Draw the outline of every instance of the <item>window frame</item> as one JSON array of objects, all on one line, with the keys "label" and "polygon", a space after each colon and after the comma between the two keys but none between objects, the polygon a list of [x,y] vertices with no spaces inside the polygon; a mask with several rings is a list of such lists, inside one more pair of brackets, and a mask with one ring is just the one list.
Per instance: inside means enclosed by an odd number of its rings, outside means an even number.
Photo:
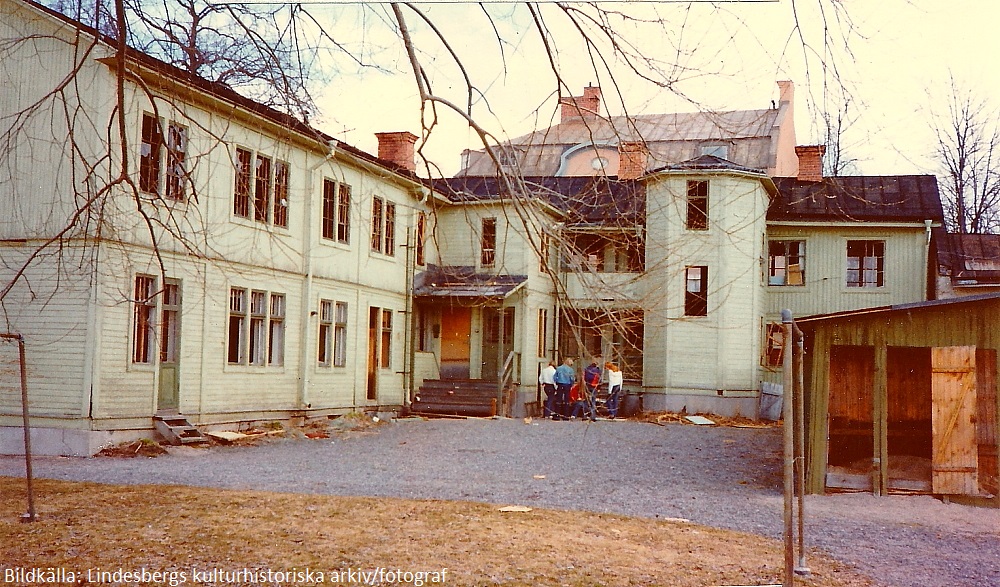
[{"label": "window frame", "polygon": [[348,302],[336,301],[334,308],[333,337],[333,367],[345,367],[347,363],[347,343],[348,321]]},{"label": "window frame", "polygon": [[393,318],[393,312],[391,309],[381,308],[380,331],[380,342],[379,349],[380,353],[379,362],[381,369],[386,370],[392,368],[392,340]]},{"label": "window frame", "polygon": [[[847,239],[846,244],[845,269],[845,287],[851,290],[859,290],[876,289],[885,287],[886,240],[877,239]],[[857,254],[857,248],[862,247],[861,255],[852,254],[852,244]],[[866,267],[868,260],[872,260],[873,267]],[[857,260],[857,267],[852,267],[852,259]],[[857,276],[852,280],[852,272]],[[873,277],[870,282],[868,276]]]},{"label": "window frame", "polygon": [[[806,252],[806,241],[802,239],[769,239],[767,243],[768,247],[766,283],[768,286],[785,287],[802,287],[806,285],[806,270],[805,266]],[[792,274],[797,274],[798,283],[793,283],[791,278]],[[775,254],[775,250],[780,245],[782,254]],[[791,267],[798,266],[797,272],[793,273]],[[797,249],[793,255],[791,251],[793,247]],[[797,259],[798,263],[792,263],[792,259]],[[780,258],[782,261],[780,267],[778,262]]]},{"label": "window frame", "polygon": [[235,146],[235,153],[233,158],[234,174],[232,216],[267,226],[288,229],[288,196],[290,192],[291,168],[289,163],[271,155],[241,146]]},{"label": "window frame", "polygon": [[705,231],[709,230],[709,197],[710,191],[709,180],[688,180],[686,192],[686,206],[685,229],[693,231]]},{"label": "window frame", "polygon": [[328,367],[332,365],[333,319],[333,300],[329,299],[320,299],[319,310],[319,319],[317,345],[317,362],[320,367]]},{"label": "window frame", "polygon": [[269,303],[267,321],[267,365],[279,367],[284,366],[286,327],[285,323],[286,315],[286,299],[285,294],[271,292],[269,296]]},{"label": "window frame", "polygon": [[[708,315],[708,266],[701,265],[699,266],[686,266],[684,275],[685,281],[684,315],[690,317],[703,317]],[[692,284],[697,284],[697,289],[692,289]]]},{"label": "window frame", "polygon": [[373,251],[382,253],[383,249],[384,210],[385,202],[380,196],[373,196],[372,203],[371,249]]},{"label": "window frame", "polygon": [[136,274],[133,280],[133,318],[131,363],[137,365],[155,365],[157,354],[157,338],[156,326],[158,285],[158,280],[156,276],[145,274]]},{"label": "window frame", "polygon": [[427,216],[425,212],[421,211],[417,214],[416,231],[415,261],[417,266],[426,266],[426,230]]},{"label": "window frame", "polygon": [[481,219],[480,234],[480,263],[481,267],[494,267],[496,263],[497,229],[497,217],[485,217]]},{"label": "window frame", "polygon": [[246,330],[249,308],[249,289],[231,286],[229,298],[229,318],[227,324],[227,365],[245,365],[247,359]]}]

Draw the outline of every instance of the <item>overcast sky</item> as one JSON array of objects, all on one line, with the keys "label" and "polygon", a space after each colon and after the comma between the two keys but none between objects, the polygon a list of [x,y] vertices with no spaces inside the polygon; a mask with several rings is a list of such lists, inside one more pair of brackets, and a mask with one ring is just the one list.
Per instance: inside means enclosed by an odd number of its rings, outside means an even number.
[{"label": "overcast sky", "polygon": [[[848,113],[858,119],[846,130],[843,141],[845,156],[857,160],[857,173],[875,174],[935,173],[933,111],[946,112],[950,75],[963,87],[1000,104],[1000,67],[993,65],[1000,48],[995,30],[1000,4],[987,0],[952,0],[948,2],[893,0],[796,0],[685,5],[669,2],[602,6],[658,16],[668,21],[666,26],[625,28],[622,34],[667,65],[679,63],[685,68],[672,92],[616,74],[624,104],[609,93],[610,79],[606,74],[595,75],[584,61],[577,61],[581,46],[568,41],[559,55],[567,83],[576,95],[589,83],[601,84],[609,113],[694,111],[700,107],[722,110],[767,108],[777,96],[776,80],[790,79],[796,83],[796,127],[798,144],[820,143],[824,72],[820,58],[838,67],[837,75],[825,75],[828,85],[841,81],[853,98]],[[481,102],[476,105],[477,119],[497,135],[515,136],[549,124],[555,107],[554,84],[536,35],[529,31],[528,14],[495,3],[487,7],[508,43],[502,62],[492,32],[478,6],[460,3],[420,5],[441,27],[463,59],[475,83],[486,90],[490,110]],[[344,30],[366,31],[359,43],[387,72],[344,69],[321,100],[322,116],[316,123],[321,128],[371,153],[377,150],[374,132],[404,130],[420,134],[416,95],[408,63],[381,15],[389,9],[333,6],[315,8]],[[427,150],[447,175],[457,172],[462,148],[481,148],[460,118],[444,112]],[[422,55],[436,91],[463,103],[456,69],[448,66],[448,59],[427,40],[415,15],[405,14],[426,55]],[[801,33],[809,47],[805,52],[794,25],[793,7],[798,14]],[[826,17],[831,45],[824,47],[823,13]],[[559,21],[552,12],[548,23],[559,31]]]}]

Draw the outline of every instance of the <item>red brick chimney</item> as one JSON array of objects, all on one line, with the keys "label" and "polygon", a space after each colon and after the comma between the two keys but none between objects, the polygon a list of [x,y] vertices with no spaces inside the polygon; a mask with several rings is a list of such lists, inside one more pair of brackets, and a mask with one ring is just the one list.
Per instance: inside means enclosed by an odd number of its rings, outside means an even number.
[{"label": "red brick chimney", "polygon": [[823,180],[823,157],[825,153],[825,145],[809,145],[807,146],[795,146],[795,152],[798,158],[799,165],[797,178],[802,181],[807,181],[818,182]]},{"label": "red brick chimney", "polygon": [[409,171],[414,172],[416,168],[414,156],[415,152],[414,146],[418,137],[407,131],[398,131],[394,132],[387,132],[375,133],[378,140],[378,158],[391,162]]},{"label": "red brick chimney", "polygon": [[618,178],[626,180],[636,179],[645,174],[648,163],[648,158],[649,154],[647,146],[644,142],[629,142],[620,142],[618,147],[619,155],[619,159]]},{"label": "red brick chimney", "polygon": [[601,100],[601,91],[600,87],[594,86],[586,86],[583,97],[565,97],[560,99],[560,116],[562,122],[575,118],[581,118],[587,120],[593,120],[598,118],[600,114]]}]

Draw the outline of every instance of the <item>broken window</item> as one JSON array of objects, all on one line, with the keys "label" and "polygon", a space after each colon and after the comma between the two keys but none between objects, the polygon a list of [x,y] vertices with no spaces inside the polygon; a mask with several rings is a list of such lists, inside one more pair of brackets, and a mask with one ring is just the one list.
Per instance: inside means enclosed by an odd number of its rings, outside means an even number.
[{"label": "broken window", "polygon": [[686,268],[685,313],[686,316],[707,316],[707,292],[708,270],[708,266],[694,266]]},{"label": "broken window", "polygon": [[768,285],[789,286],[799,286],[804,285],[805,281],[804,271],[805,241],[799,241],[771,240],[768,245]]},{"label": "broken window", "polygon": [[709,189],[709,182],[706,180],[691,180],[687,182],[687,201],[686,228],[689,230],[706,230],[709,228],[708,221],[709,201],[708,203]]},{"label": "broken window", "polygon": [[481,266],[486,267],[491,267],[495,264],[496,256],[497,232],[497,219],[493,217],[482,219],[480,239],[481,241]]}]

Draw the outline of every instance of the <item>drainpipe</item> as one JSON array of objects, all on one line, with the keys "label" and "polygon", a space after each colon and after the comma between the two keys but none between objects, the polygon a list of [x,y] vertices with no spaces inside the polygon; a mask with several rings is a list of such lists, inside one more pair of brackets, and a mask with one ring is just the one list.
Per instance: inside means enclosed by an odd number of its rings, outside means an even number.
[{"label": "drainpipe", "polygon": [[307,187],[303,236],[303,251],[305,283],[303,289],[300,316],[299,381],[297,393],[297,409],[305,409],[311,406],[307,402],[310,370],[309,351],[309,346],[311,327],[311,317],[316,314],[312,310],[313,254],[313,212],[315,197],[315,172],[336,156],[338,144],[337,139],[331,139],[327,144],[327,154],[317,163],[309,168]]},{"label": "drainpipe", "polygon": [[416,316],[413,306],[413,284],[415,273],[415,250],[416,246],[413,227],[408,225],[406,243],[406,285],[405,304],[406,326],[410,331],[404,335],[404,341],[407,346],[405,353],[404,373],[406,389],[404,395],[404,412],[408,414],[414,392],[415,380]]}]

